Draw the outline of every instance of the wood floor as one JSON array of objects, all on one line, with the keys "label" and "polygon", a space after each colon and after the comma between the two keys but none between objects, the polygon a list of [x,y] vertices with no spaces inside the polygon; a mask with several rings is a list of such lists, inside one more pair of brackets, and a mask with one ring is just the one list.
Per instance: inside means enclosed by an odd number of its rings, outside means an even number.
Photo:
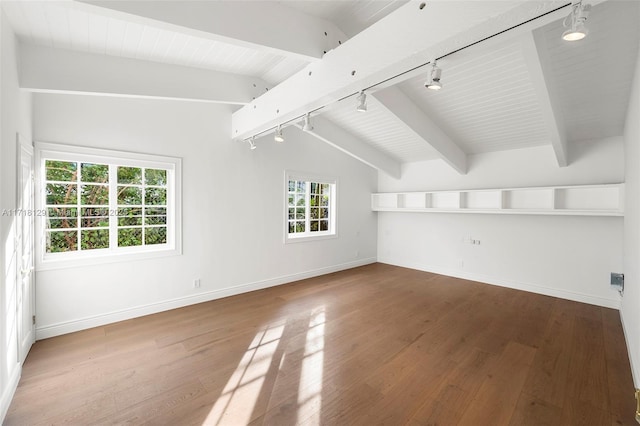
[{"label": "wood floor", "polygon": [[295,424],[352,425],[597,425],[634,424],[634,390],[618,311],[381,264],[375,264],[300,282],[188,307],[37,342],[28,357],[18,389],[5,421],[6,425],[67,424],[237,425],[248,424],[290,425]]}]

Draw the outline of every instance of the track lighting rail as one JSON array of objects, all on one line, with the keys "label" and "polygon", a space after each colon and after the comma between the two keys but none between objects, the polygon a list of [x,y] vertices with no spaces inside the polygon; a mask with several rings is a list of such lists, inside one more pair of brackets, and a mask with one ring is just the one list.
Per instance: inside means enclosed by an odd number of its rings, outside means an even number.
[{"label": "track lighting rail", "polygon": [[254,135],[253,138],[266,134],[279,129],[299,120],[304,120],[303,128],[307,128],[306,132],[313,130],[310,120],[312,115],[332,104],[338,103],[348,98],[355,96],[366,96],[365,92],[387,83],[393,80],[427,66],[431,64],[433,68],[436,62],[440,60],[496,37],[522,26],[554,13],[567,7],[572,7],[573,14],[576,6],[584,7],[581,1],[578,3],[567,2],[553,9],[522,22],[478,40],[435,58],[389,77],[353,93],[347,95],[335,101],[320,106],[292,119],[283,122],[278,125],[265,130]]}]

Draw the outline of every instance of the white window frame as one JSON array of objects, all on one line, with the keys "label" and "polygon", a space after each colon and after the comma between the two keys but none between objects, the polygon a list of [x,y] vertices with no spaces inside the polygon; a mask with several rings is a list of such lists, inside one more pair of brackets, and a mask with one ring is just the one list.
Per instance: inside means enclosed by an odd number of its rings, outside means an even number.
[{"label": "white window frame", "polygon": [[[35,177],[36,239],[35,244],[36,270],[60,269],[88,265],[119,262],[178,255],[182,255],[182,196],[181,192],[182,162],[180,158],[77,146],[43,142],[35,142]],[[117,217],[110,215],[110,235],[112,243],[109,248],[70,252],[46,253],[46,196],[45,185],[46,179],[45,160],[53,160],[105,164],[117,166],[167,169],[167,244],[124,247],[113,247],[114,236],[117,232]],[[117,177],[112,166],[110,173],[110,183]],[[115,205],[111,201],[108,209],[113,209]]]},{"label": "white window frame", "polygon": [[[284,178],[284,212],[283,216],[284,220],[284,243],[296,243],[338,238],[337,213],[337,195],[338,179],[334,177],[310,173],[291,171],[286,170]],[[289,234],[288,203],[288,180],[303,181],[307,182],[307,186],[305,207],[307,214],[310,207],[310,182],[319,183],[330,184],[329,223],[329,227],[328,231],[317,231],[311,232],[309,224],[310,219],[309,214],[305,215],[306,222],[305,233]]]}]

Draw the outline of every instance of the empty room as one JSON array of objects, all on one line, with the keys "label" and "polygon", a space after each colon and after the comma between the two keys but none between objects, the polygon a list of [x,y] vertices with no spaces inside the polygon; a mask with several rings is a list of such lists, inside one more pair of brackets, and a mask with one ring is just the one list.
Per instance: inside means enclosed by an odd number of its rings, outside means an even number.
[{"label": "empty room", "polygon": [[0,420],[3,425],[634,425],[640,420],[640,4],[637,0],[259,0],[4,0],[0,1]]}]

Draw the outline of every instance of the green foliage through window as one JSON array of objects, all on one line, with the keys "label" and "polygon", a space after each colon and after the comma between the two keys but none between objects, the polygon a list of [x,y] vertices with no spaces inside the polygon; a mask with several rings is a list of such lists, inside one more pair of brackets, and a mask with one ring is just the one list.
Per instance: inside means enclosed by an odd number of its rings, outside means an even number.
[{"label": "green foliage through window", "polygon": [[[163,244],[167,244],[168,178],[168,171],[164,169],[122,166],[84,162],[63,161],[47,159],[45,163],[45,180],[44,184],[46,209],[46,253],[55,253],[102,249],[109,249],[111,244],[111,231],[118,247],[130,247]],[[110,182],[110,172],[117,176],[114,182]]]},{"label": "green foliage through window", "polygon": [[167,243],[167,170],[130,167],[118,167],[118,183],[127,185],[118,185],[118,247],[124,247],[163,244]]},{"label": "green foliage through window", "polygon": [[288,234],[293,236],[318,232],[325,232],[330,230],[330,210],[331,202],[332,184],[319,182],[315,182],[300,180],[289,180],[287,187],[287,201],[288,209],[287,213],[288,229]]}]

